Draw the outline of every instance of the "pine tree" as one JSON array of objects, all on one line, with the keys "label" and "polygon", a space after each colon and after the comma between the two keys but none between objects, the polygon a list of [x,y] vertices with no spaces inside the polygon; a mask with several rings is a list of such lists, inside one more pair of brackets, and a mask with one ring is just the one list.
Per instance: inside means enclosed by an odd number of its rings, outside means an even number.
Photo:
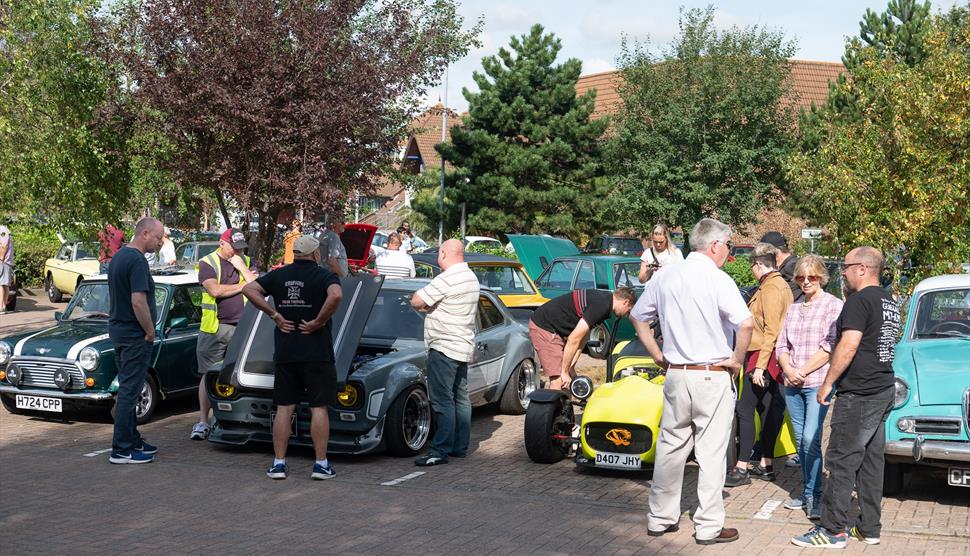
[{"label": "pine tree", "polygon": [[452,144],[438,145],[439,153],[457,169],[449,177],[449,196],[459,203],[466,203],[469,230],[484,233],[550,233],[575,237],[597,230],[596,217],[603,194],[593,185],[601,174],[600,139],[608,125],[607,119],[589,120],[594,106],[595,90],[578,97],[575,87],[581,72],[581,62],[573,58],[555,66],[562,42],[552,34],[545,34],[542,26],[534,25],[528,34],[510,39],[510,50],[502,48],[497,55],[484,58],[482,62],[484,73],[475,72],[474,77],[480,92],[462,91],[470,107],[463,125],[452,128]]}]

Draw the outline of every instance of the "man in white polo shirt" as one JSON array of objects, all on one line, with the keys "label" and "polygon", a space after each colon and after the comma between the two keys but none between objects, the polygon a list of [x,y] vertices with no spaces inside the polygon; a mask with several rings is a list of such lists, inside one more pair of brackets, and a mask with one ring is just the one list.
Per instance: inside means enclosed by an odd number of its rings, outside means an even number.
[{"label": "man in white polo shirt", "polygon": [[415,461],[417,466],[430,466],[448,463],[448,456],[465,457],[469,444],[471,420],[471,406],[467,389],[467,366],[472,360],[474,349],[475,319],[480,291],[479,280],[464,261],[464,248],[460,241],[452,239],[443,243],[439,249],[438,264],[444,271],[412,296],[411,305],[416,310],[427,313],[424,325],[424,338],[429,350],[427,358],[427,375],[430,399],[435,416],[436,429],[428,453]]},{"label": "man in white polo shirt", "polygon": [[413,259],[409,254],[401,250],[402,244],[401,236],[393,231],[388,237],[388,241],[386,250],[376,257],[375,266],[378,273],[389,277],[404,278],[415,277],[416,271]]},{"label": "man in white polo shirt", "polygon": [[[638,336],[658,365],[667,366],[662,417],[657,442],[654,475],[649,499],[648,536],[659,536],[679,529],[684,464],[692,448],[700,469],[697,488],[698,508],[693,516],[696,544],[712,544],[735,541],[739,536],[737,529],[723,528],[725,516],[722,493],[726,470],[726,454],[731,433],[735,402],[733,382],[751,338],[753,327],[752,317],[733,280],[720,269],[729,255],[730,227],[716,220],[704,218],[694,227],[689,237],[692,250],[684,262],[664,269],[649,282],[630,315]],[[662,352],[648,323],[655,318],[659,319],[663,340]]]}]

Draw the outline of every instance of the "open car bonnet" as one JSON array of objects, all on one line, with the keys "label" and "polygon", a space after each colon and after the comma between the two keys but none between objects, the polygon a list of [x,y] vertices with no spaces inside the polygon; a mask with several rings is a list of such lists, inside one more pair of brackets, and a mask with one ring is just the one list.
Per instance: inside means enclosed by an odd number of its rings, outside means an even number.
[{"label": "open car bonnet", "polygon": [[519,260],[532,280],[536,280],[545,268],[557,257],[577,255],[580,251],[573,242],[567,239],[555,238],[550,236],[510,234],[506,236],[512,244]]},{"label": "open car bonnet", "polygon": [[[248,303],[236,331],[228,346],[219,379],[220,383],[253,388],[272,388],[274,383],[275,325],[268,317]],[[342,386],[346,380],[363,331],[383,282],[383,276],[366,274],[341,279],[343,299],[338,309],[331,319],[331,325],[338,385]]]},{"label": "open car bonnet", "polygon": [[372,241],[377,230],[376,226],[368,224],[353,223],[345,225],[345,230],[340,236],[341,241],[346,249],[349,265],[360,267],[366,266],[369,256]]}]

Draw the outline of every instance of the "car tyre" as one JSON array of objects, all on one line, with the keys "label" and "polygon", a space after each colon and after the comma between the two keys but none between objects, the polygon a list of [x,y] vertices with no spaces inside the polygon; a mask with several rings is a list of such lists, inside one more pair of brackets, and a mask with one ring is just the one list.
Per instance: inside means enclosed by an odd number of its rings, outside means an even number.
[{"label": "car tyre", "polygon": [[904,482],[904,473],[902,464],[886,462],[884,469],[883,494],[888,496],[898,494],[903,490]]},{"label": "car tyre", "polygon": [[53,278],[51,273],[48,273],[45,282],[45,290],[47,293],[49,300],[53,303],[57,303],[62,301],[63,296],[62,292],[58,289],[54,283]]},{"label": "car tyre", "polygon": [[12,292],[8,294],[8,299],[5,308],[6,312],[12,312],[16,310],[17,300],[18,296],[17,293]]},{"label": "car tyre", "polygon": [[432,411],[429,397],[423,387],[415,385],[406,390],[396,398],[387,413],[385,419],[384,434],[387,452],[391,455],[401,457],[413,456],[419,453],[428,441],[431,435],[432,425]]},{"label": "car tyre", "polygon": [[525,414],[529,406],[529,395],[539,387],[538,372],[532,360],[524,359],[511,374],[507,382],[499,403],[499,409],[503,414],[514,415]]},{"label": "car tyre", "polygon": [[610,344],[610,333],[605,324],[600,324],[593,328],[590,334],[590,340],[599,340],[599,345],[595,347],[588,347],[587,351],[590,356],[597,359],[607,359],[608,351]]},{"label": "car tyre", "polygon": [[551,464],[559,462],[566,457],[570,447],[567,442],[553,438],[553,435],[571,435],[575,417],[571,404],[566,399],[562,399],[557,402],[534,402],[530,403],[526,413],[524,436],[526,451],[531,460],[537,463]]},{"label": "car tyre", "polygon": [[[136,421],[138,425],[147,423],[153,415],[157,407],[159,398],[159,391],[155,379],[149,374],[147,374],[141,391],[136,400]],[[114,420],[116,413],[116,405],[111,408],[111,415]]]},{"label": "car tyre", "polygon": [[0,395],[0,401],[5,409],[12,414],[19,415],[23,414],[25,412],[23,410],[16,407],[15,401],[13,397],[4,395]]}]

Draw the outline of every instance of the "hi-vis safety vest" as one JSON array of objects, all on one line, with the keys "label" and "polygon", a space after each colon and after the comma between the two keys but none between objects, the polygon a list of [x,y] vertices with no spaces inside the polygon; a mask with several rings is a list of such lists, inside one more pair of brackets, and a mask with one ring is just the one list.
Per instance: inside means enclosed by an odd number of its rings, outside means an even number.
[{"label": "hi-vis safety vest", "polygon": [[[209,294],[207,290],[203,287],[201,304],[202,312],[202,318],[200,327],[200,331],[206,333],[217,333],[219,326],[217,307],[217,302],[216,298]],[[214,251],[200,261],[209,264],[215,271],[218,284],[221,280],[221,257],[218,256],[218,252]],[[250,265],[250,259],[247,255],[242,257],[247,267]],[[240,274],[239,284],[244,282],[244,277]],[[243,298],[244,305],[247,301],[243,296]]]}]

